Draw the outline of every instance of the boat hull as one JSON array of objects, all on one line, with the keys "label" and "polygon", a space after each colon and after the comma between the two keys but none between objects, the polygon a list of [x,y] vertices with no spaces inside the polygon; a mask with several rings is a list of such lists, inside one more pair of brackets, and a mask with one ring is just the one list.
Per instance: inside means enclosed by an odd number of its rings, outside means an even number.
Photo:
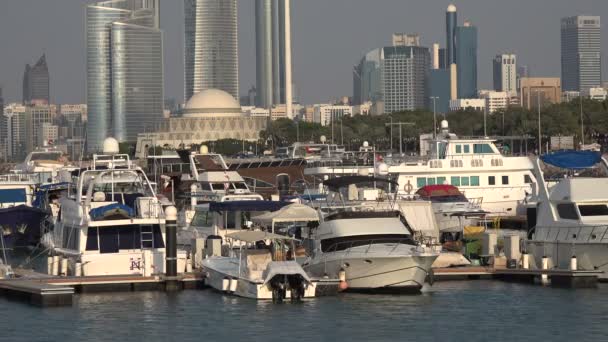
[{"label": "boat hull", "polygon": [[436,254],[423,254],[415,256],[390,256],[384,257],[362,256],[350,256],[346,253],[328,253],[316,261],[304,266],[305,270],[314,276],[327,276],[337,278],[341,270],[344,269],[349,292],[361,292],[391,293],[414,292],[419,292],[425,282],[426,277],[431,272],[431,267],[437,256]]},{"label": "boat hull", "polygon": [[563,242],[547,241],[534,241],[532,240],[527,242],[527,251],[533,255],[535,264],[531,266],[541,269],[543,256],[549,257],[550,261],[549,268],[569,269],[573,255],[577,256],[577,266],[578,270],[589,270],[604,271],[599,277],[602,281],[608,281],[608,244],[604,243]]}]

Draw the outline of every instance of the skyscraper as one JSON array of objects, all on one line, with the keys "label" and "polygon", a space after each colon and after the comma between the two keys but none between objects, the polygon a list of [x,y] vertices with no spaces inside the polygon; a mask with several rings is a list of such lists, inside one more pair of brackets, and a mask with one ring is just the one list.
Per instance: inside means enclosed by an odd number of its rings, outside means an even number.
[{"label": "skyscraper", "polygon": [[457,9],[455,5],[451,4],[447,7],[446,18],[446,63],[448,68],[452,64],[457,63],[457,54],[456,56],[457,46],[456,32],[457,24]]},{"label": "skyscraper", "polygon": [[562,85],[564,91],[577,91],[581,92],[590,90],[588,88],[600,87],[602,79],[601,74],[601,22],[599,16],[574,16],[561,19],[561,51]]},{"label": "skyscraper", "polygon": [[457,80],[458,98],[464,99],[477,97],[477,28],[467,21],[466,21],[462,27],[456,27],[456,42]]},{"label": "skyscraper", "polygon": [[359,105],[369,101],[374,102],[382,100],[381,77],[382,79],[381,68],[381,49],[374,49],[366,54],[357,65],[353,68],[353,104]]},{"label": "skyscraper", "polygon": [[507,92],[511,94],[517,94],[517,68],[516,55],[512,54],[502,54],[495,57],[493,61],[493,72],[494,90],[501,92]]},{"label": "skyscraper", "polygon": [[87,95],[88,113],[87,136],[88,150],[92,152],[100,150],[106,136],[114,136],[120,141],[137,141],[137,134],[153,128],[154,124],[163,117],[163,65],[162,32],[159,28],[159,0],[111,0],[91,4],[86,7],[87,49]]},{"label": "skyscraper", "polygon": [[428,84],[430,60],[430,53],[427,47],[399,46],[397,47],[386,47],[381,50],[381,76],[383,93],[384,111],[389,113],[407,110],[413,110],[427,107],[428,101]]},{"label": "skyscraper", "polygon": [[237,0],[184,0],[185,18],[185,100],[190,99],[195,94],[208,89],[218,89],[228,92],[235,98],[239,98],[238,56]]},{"label": "skyscraper", "polygon": [[35,103],[38,104],[50,104],[50,79],[45,54],[43,54],[34,66],[26,65],[23,80],[23,104],[30,104]]},{"label": "skyscraper", "polygon": [[290,0],[256,0],[256,88],[257,92],[256,105],[260,107],[267,108],[273,105],[291,103],[291,50]]}]

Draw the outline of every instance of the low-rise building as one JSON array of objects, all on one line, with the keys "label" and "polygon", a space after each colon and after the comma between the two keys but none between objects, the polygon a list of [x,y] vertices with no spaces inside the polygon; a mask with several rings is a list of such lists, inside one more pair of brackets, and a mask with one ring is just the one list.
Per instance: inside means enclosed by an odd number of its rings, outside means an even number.
[{"label": "low-rise building", "polygon": [[345,116],[353,116],[353,106],[338,105],[324,104],[319,105],[315,105],[314,109],[313,118],[314,122],[326,126],[331,125],[332,121],[336,121]]},{"label": "low-rise building", "polygon": [[538,77],[524,77],[520,79],[520,91],[519,91],[522,107],[529,109],[537,108],[539,104],[542,108],[551,104],[561,103],[562,99],[562,93],[561,80],[560,78]]},{"label": "low-rise building", "polygon": [[486,99],[459,99],[455,100],[450,100],[450,111],[456,111],[470,109],[483,112],[486,108]]}]

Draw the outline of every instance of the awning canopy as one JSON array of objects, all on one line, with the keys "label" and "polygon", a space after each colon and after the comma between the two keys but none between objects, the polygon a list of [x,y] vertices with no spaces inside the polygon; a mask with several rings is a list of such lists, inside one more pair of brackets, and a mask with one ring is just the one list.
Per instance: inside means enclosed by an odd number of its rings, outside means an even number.
[{"label": "awning canopy", "polygon": [[359,185],[372,185],[381,186],[390,184],[397,188],[398,188],[398,183],[394,181],[384,178],[373,177],[363,176],[343,176],[339,177],[330,179],[323,182],[323,185],[327,186],[331,191],[338,191],[339,189],[347,187],[352,184]]},{"label": "awning canopy", "polygon": [[267,225],[278,222],[304,222],[319,221],[319,216],[316,210],[308,206],[301,204],[291,204],[277,211],[264,214],[252,218],[253,222],[260,224],[267,224]]},{"label": "awning canopy", "polygon": [[250,201],[236,201],[218,202],[214,202],[210,203],[209,207],[209,211],[222,212],[226,211],[230,212],[239,211],[276,211],[292,203],[289,202],[267,201],[257,201],[254,200]]},{"label": "awning canopy", "polygon": [[540,157],[543,162],[547,164],[561,168],[570,169],[583,169],[590,168],[601,161],[601,153],[592,151],[562,151],[544,155]]},{"label": "awning canopy", "polygon": [[232,239],[242,241],[248,243],[254,243],[259,241],[268,240],[278,240],[295,241],[296,239],[287,236],[281,235],[276,234],[264,231],[240,231],[242,232],[237,232],[225,235],[226,237]]},{"label": "awning canopy", "polygon": [[424,197],[447,196],[452,196],[461,195],[461,193],[457,187],[450,185],[428,185],[419,189],[416,193],[421,196]]}]

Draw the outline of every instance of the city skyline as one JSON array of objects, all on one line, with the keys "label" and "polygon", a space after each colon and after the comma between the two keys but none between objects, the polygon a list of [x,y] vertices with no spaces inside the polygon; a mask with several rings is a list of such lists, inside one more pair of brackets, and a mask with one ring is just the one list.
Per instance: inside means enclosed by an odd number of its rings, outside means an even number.
[{"label": "city skyline", "polygon": [[[375,47],[389,45],[393,32],[420,32],[423,46],[431,47],[434,42],[443,43],[445,35],[444,13],[449,1],[427,4],[404,4],[386,0],[372,7],[367,2],[355,0],[352,6],[345,6],[344,1],[336,1],[329,4],[315,0],[304,3],[294,2],[293,17],[294,82],[304,103],[322,102],[352,92],[352,65],[362,58],[364,53]],[[592,1],[582,1],[575,4],[564,1],[553,1],[550,12],[540,4],[531,4],[522,1],[531,11],[518,11],[517,1],[512,1],[507,5],[497,1],[464,0],[456,2],[461,20],[471,19],[479,29],[479,89],[492,88],[492,59],[496,54],[508,52],[516,53],[521,64],[529,65],[537,76],[560,76],[560,19],[565,16],[600,13],[608,8],[608,4],[597,4]],[[16,72],[15,65],[22,71],[24,63],[43,52],[56,76],[51,79],[54,103],[85,102],[84,90],[86,82],[82,10],[91,1],[59,0],[53,2],[53,8],[59,12],[75,15],[69,25],[61,23],[46,11],[47,4],[35,4],[39,9],[33,9],[34,1],[8,2],[6,13],[28,10],[49,32],[31,29],[23,32],[23,40],[29,44],[22,44],[11,38],[9,26],[15,19],[7,18],[0,23],[2,42],[13,47],[6,54],[0,67],[0,83],[4,89],[6,102],[17,102],[21,97],[21,71]],[[166,97],[183,101],[183,4],[173,6],[161,1],[161,27],[165,33],[165,47]],[[254,2],[239,2],[239,36],[241,93],[255,83],[255,29]],[[336,25],[336,16],[330,24],[328,20],[338,6],[345,16],[354,15],[352,22],[362,19],[377,21],[374,25],[361,27],[353,24]],[[45,42],[58,35],[66,39],[48,46]],[[602,41],[602,64],[606,66],[606,42]],[[518,15],[518,26],[508,25],[514,15]],[[399,14],[402,18],[404,12],[406,20],[393,21]],[[543,10],[542,15],[533,15],[534,10]],[[310,18],[315,18],[315,25],[309,25]],[[605,40],[608,34],[602,34]]]}]

